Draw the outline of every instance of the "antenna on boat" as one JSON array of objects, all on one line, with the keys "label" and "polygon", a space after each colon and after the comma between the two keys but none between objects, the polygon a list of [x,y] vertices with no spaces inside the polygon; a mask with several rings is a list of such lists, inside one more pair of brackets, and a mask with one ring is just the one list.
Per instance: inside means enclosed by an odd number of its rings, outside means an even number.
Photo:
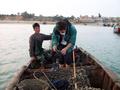
[{"label": "antenna on boat", "polygon": [[[49,48],[51,51],[52,47],[52,38],[49,40]],[[52,37],[52,33],[50,33],[51,37]]]},{"label": "antenna on boat", "polygon": [[[75,57],[74,48],[73,51],[73,70],[74,82],[76,78],[76,70],[75,61]],[[77,90],[77,83],[75,81],[75,89]]]}]

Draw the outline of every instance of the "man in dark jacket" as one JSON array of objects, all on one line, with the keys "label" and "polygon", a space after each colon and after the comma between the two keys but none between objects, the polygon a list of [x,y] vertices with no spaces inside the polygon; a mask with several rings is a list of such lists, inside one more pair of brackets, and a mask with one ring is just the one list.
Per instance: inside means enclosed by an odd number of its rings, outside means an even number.
[{"label": "man in dark jacket", "polygon": [[75,27],[66,19],[62,20],[56,23],[56,27],[55,25],[52,35],[52,43],[53,51],[57,52],[55,51],[60,50],[61,54],[62,52],[63,58],[63,59],[59,61],[61,67],[63,65],[61,64],[66,64],[67,66],[71,64],[72,62],[72,60],[70,56],[71,56],[73,47],[74,47],[76,40],[76,36],[77,32]]},{"label": "man in dark jacket", "polygon": [[38,23],[34,23],[33,26],[33,28],[35,33],[30,36],[29,43],[30,49],[29,47],[30,57],[33,59],[40,60],[41,64],[42,63],[44,62],[41,62],[44,58],[43,52],[44,54],[44,49],[42,48],[42,44],[44,40],[50,40],[51,39],[51,35],[47,35],[40,33],[40,25]]}]

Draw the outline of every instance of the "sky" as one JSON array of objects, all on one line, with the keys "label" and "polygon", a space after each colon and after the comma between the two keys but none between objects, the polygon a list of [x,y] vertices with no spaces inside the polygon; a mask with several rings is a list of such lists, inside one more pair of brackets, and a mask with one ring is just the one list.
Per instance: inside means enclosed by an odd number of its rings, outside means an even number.
[{"label": "sky", "polygon": [[21,13],[27,11],[29,13],[33,13],[37,16],[41,15],[46,16],[53,16],[57,15],[68,16],[72,16],[72,15],[76,17],[79,17],[81,15],[85,15],[92,16],[90,15],[98,16],[98,12],[99,13],[103,16],[108,17],[120,17],[120,0],[0,0],[0,14],[17,14],[18,12]]}]

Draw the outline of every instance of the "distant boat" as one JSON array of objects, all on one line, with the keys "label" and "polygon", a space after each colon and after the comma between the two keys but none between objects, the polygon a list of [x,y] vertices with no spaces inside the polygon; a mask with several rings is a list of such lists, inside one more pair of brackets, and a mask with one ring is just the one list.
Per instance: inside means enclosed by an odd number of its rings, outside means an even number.
[{"label": "distant boat", "polygon": [[47,22],[43,22],[43,24],[47,24]]},{"label": "distant boat", "polygon": [[[55,88],[51,90],[61,90],[59,89],[55,89],[57,88],[55,84],[55,82],[53,84],[52,81],[60,82],[56,85],[58,86],[60,85],[64,87],[64,83],[59,83],[62,82],[63,82],[64,78],[66,81],[67,79],[69,83],[70,89],[60,89],[62,90],[120,90],[120,80],[117,75],[105,66],[97,59],[89,53],[83,49],[81,48],[76,48],[74,51],[75,55],[75,57],[73,53],[73,55],[76,62],[76,68],[76,70],[75,71],[75,67],[74,70],[73,69],[75,66],[75,65],[69,68],[70,72],[76,71],[77,73],[77,79],[73,80],[72,79],[73,75],[70,74],[69,71],[63,68],[62,72],[60,72],[60,70],[55,71],[51,72],[51,64],[47,64],[45,69],[43,71],[40,65],[39,67],[39,64],[37,68],[31,68],[32,64],[34,63],[32,59],[29,64],[21,68],[21,70],[17,72],[13,78],[8,84],[7,88],[4,90],[47,90],[49,89],[44,89],[48,87]],[[73,85],[77,85],[77,89],[75,89]],[[26,88],[29,88],[29,89],[22,89],[22,88],[26,86]],[[87,81],[85,83],[84,79],[87,79]],[[43,89],[38,89],[41,87],[43,87]],[[88,87],[94,87],[94,89],[90,88]],[[80,69],[82,71],[79,73]],[[85,71],[87,75],[83,75],[85,74]],[[88,80],[87,77],[88,77],[90,79]],[[33,88],[35,89],[31,89],[30,88]],[[71,80],[70,83],[69,81],[70,80]],[[87,84],[88,82],[90,83],[88,84]],[[85,89],[88,88],[90,89]],[[37,66],[36,64],[35,66]],[[70,86],[71,85],[73,86]]]},{"label": "distant boat", "polygon": [[102,25],[108,27],[113,26],[109,24],[109,23],[105,23]]}]

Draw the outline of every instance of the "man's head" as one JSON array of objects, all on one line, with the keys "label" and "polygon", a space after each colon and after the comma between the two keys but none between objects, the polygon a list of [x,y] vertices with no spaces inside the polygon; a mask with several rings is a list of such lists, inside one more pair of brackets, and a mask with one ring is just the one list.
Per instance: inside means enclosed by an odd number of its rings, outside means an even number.
[{"label": "man's head", "polygon": [[33,26],[33,30],[34,28],[35,33],[39,33],[40,31],[40,25],[38,23],[34,23]]},{"label": "man's head", "polygon": [[67,29],[67,25],[65,21],[58,21],[60,22],[56,22],[58,23],[56,24],[59,32],[61,35],[65,35],[65,33]]}]

